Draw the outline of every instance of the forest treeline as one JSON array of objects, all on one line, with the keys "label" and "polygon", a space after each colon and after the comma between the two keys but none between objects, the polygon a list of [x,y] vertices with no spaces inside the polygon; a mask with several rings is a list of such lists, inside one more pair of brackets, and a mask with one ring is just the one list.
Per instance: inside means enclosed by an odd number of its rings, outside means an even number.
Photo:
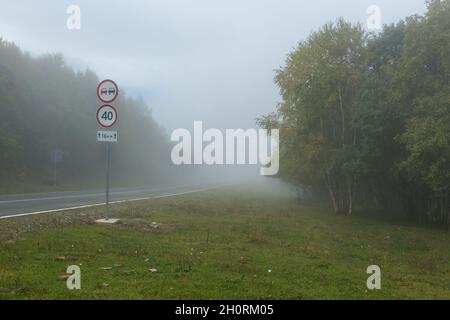
[{"label": "forest treeline", "polygon": [[341,19],[334,23],[327,24],[312,34],[288,55],[285,66],[278,70],[275,80],[280,89],[282,100],[274,113],[258,119],[258,123],[269,129],[280,128],[280,175],[289,180],[327,195],[336,213],[349,215],[357,208],[383,208],[385,212],[402,211],[410,220],[426,225],[450,227],[450,0],[433,0],[428,2],[425,16],[414,15],[392,25],[387,25],[377,34],[365,32],[361,25],[353,25]]},{"label": "forest treeline", "polygon": [[[0,187],[3,192],[27,190],[27,186],[34,185],[41,186],[46,184],[51,186],[54,182],[54,155],[57,161],[57,185],[83,186],[90,185],[100,186],[105,174],[105,144],[96,141],[96,132],[99,128],[95,118],[96,110],[101,104],[96,95],[96,88],[100,79],[90,70],[76,71],[67,65],[61,54],[51,54],[35,57],[23,51],[13,43],[0,39]],[[156,183],[164,178],[170,170],[167,156],[170,152],[169,139],[152,117],[151,111],[142,100],[127,97],[123,90],[114,104],[119,111],[119,121],[114,129],[118,131],[118,142],[112,146],[112,181],[117,185]]]}]

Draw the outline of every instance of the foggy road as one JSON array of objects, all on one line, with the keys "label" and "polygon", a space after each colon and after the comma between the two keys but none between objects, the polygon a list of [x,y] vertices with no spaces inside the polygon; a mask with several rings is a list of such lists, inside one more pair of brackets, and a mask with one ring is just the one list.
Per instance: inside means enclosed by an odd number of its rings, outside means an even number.
[{"label": "foggy road", "polygon": [[[4,195],[0,195],[0,219],[31,215],[90,207],[105,205],[105,190],[97,189],[95,190],[55,192]],[[128,201],[134,201],[180,195],[209,190],[217,187],[219,185],[207,184],[201,185],[194,185],[154,187],[144,188],[114,188],[110,190],[110,204],[115,204]]]}]

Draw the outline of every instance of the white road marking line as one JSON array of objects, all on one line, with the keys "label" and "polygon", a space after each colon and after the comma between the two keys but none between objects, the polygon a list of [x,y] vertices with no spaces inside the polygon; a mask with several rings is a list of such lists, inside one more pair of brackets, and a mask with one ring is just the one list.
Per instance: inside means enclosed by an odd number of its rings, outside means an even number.
[{"label": "white road marking line", "polygon": [[[56,209],[26,213],[14,214],[15,215],[0,216],[0,220],[10,218],[27,216],[40,214],[49,213],[79,209],[87,208],[105,205],[107,203],[103,202],[104,203],[100,203],[80,206],[64,208]],[[110,202],[110,204],[118,204],[128,202],[132,202],[152,199],[156,199],[176,196],[181,195],[195,193],[215,189],[220,187],[219,185],[214,187],[207,188],[196,190],[183,192],[165,195],[154,196],[132,199],[126,200],[122,200]]]},{"label": "white road marking line", "polygon": [[[98,192],[96,193],[85,193],[73,195],[69,195],[54,197],[48,197],[36,198],[24,199],[4,200],[0,200],[0,204],[11,203],[31,202],[36,201],[53,200],[68,199],[73,198],[94,197],[99,196],[104,194],[104,192]],[[176,187],[168,187],[170,188],[158,189],[155,188],[151,189],[139,189],[128,191],[121,191],[111,192],[111,195],[117,195],[133,193],[139,192],[158,191],[169,189],[178,188]]]},{"label": "white road marking line", "polygon": [[92,193],[90,194],[83,194],[66,196],[54,197],[33,198],[27,199],[6,200],[0,201],[0,204],[11,203],[31,202],[36,201],[52,200],[67,199],[81,197],[81,198],[86,197],[93,197],[98,196],[103,194],[105,193]]}]

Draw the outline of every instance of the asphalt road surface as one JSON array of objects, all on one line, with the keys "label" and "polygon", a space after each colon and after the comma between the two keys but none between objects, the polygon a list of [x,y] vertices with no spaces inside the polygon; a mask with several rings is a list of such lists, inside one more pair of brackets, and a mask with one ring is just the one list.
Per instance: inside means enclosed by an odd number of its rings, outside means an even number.
[{"label": "asphalt road surface", "polygon": [[[0,195],[0,219],[44,213],[60,211],[88,207],[100,206],[105,204],[105,190],[96,190],[36,193],[8,195]],[[144,188],[119,188],[110,190],[110,204],[119,203],[129,201],[136,201],[154,198],[160,198],[192,193],[212,189],[217,187],[217,185],[208,185],[165,186]]]}]

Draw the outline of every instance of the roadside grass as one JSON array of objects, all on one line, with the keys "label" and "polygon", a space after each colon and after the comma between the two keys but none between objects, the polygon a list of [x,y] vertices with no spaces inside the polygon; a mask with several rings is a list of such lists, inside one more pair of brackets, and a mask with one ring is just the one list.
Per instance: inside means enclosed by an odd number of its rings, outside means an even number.
[{"label": "roadside grass", "polygon": [[[93,225],[93,220],[101,215],[101,208],[23,218],[0,220],[0,227],[20,230],[16,225],[38,225],[39,228],[27,228],[8,239],[4,237],[0,243],[0,299],[450,299],[450,234],[443,231],[404,226],[356,216],[349,217],[332,215],[327,209],[301,205],[286,197],[275,196],[254,188],[237,187],[219,189],[189,195],[117,205],[113,207],[113,215],[122,219],[121,223],[111,226]],[[81,290],[68,290],[64,279],[60,279],[69,265],[79,265],[81,269]],[[371,291],[366,288],[367,267],[374,264],[380,265],[382,273],[382,289]],[[86,217],[79,223],[53,223],[55,219],[67,219],[68,215]],[[52,223],[41,220],[44,216],[48,216]]]}]

